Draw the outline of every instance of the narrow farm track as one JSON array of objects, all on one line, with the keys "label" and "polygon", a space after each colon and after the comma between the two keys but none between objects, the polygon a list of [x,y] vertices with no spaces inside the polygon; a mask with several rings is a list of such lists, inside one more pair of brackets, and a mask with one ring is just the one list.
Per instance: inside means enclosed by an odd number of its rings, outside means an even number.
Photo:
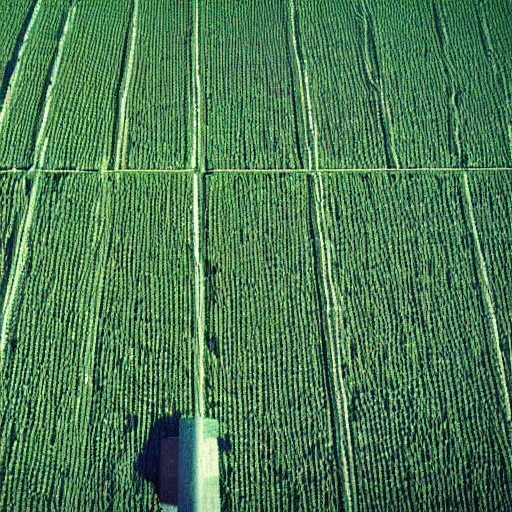
[{"label": "narrow farm track", "polygon": [[119,126],[117,145],[115,166],[115,170],[125,169],[126,165],[128,145],[128,124],[126,118],[126,110],[128,95],[132,77],[134,57],[137,37],[137,29],[139,10],[139,0],[134,0],[134,5],[132,19],[130,48],[124,83],[124,88],[121,101],[119,120],[120,128]]},{"label": "narrow farm track", "polygon": [[194,170],[193,183],[193,235],[194,257],[194,289],[195,301],[196,345],[194,363],[194,406],[195,414],[200,417],[205,417],[205,393],[204,389],[205,381],[204,361],[205,349],[205,330],[204,326],[205,308],[204,276],[202,239],[203,227],[203,188],[204,176],[201,151],[201,87],[199,57],[199,0],[195,1],[194,40],[194,71],[195,75],[194,100],[193,133],[192,149],[190,167]]},{"label": "narrow farm track", "polygon": [[69,30],[73,25],[76,9],[76,7],[72,7],[68,12],[58,47],[57,54],[52,70],[50,80],[46,94],[42,119],[36,140],[34,152],[34,168],[41,169],[44,165],[45,154],[47,145],[47,139],[41,148],[41,146],[45,133],[46,126],[52,102],[52,97],[53,87],[60,68],[63,51]]},{"label": "narrow farm track", "polygon": [[[3,364],[3,356],[8,337],[8,331],[13,307],[17,294],[22,273],[24,269],[27,257],[29,235],[34,213],[38,198],[39,186],[39,173],[37,169],[44,165],[44,151],[46,144],[43,145],[43,150],[40,155],[38,154],[45,128],[52,97],[52,87],[56,75],[60,66],[61,57],[68,29],[73,19],[75,11],[73,7],[68,13],[68,15],[59,44],[57,55],[52,71],[50,83],[47,90],[42,120],[36,141],[34,165],[30,171],[34,176],[27,212],[23,225],[20,243],[16,248],[16,260],[13,273],[9,277],[5,302],[3,306],[0,339],[0,365]],[[37,13],[35,11],[26,34],[27,38]],[[39,3],[36,9],[39,10]]]},{"label": "narrow farm track", "polygon": [[[212,169],[202,172],[209,175],[234,173],[237,174],[255,175],[260,174],[324,174],[363,173],[414,174],[435,174],[444,175],[451,173],[463,175],[464,172],[481,171],[487,171],[494,172],[499,171],[512,172],[512,168],[508,167],[485,167],[421,168],[403,168],[399,169],[387,168],[374,168],[316,169]],[[87,170],[65,169],[39,169],[39,174],[97,174],[101,172],[105,174],[135,174],[139,173],[172,174],[193,174],[195,169],[122,169],[116,170],[110,169],[93,169]],[[6,169],[0,170],[0,174],[14,174],[27,172],[22,169]],[[317,132],[315,128],[315,148],[317,148]]]},{"label": "narrow farm track", "polygon": [[319,170],[318,145],[318,133],[316,125],[313,120],[313,116],[312,109],[310,92],[309,87],[309,77],[307,67],[307,62],[305,59],[304,64],[304,74],[306,94],[307,106],[308,118],[310,131],[312,138],[313,147],[314,163],[314,170],[317,171]]},{"label": "narrow farm track", "polygon": [[464,173],[463,180],[464,193],[467,203],[467,209],[470,222],[478,260],[482,281],[482,289],[488,313],[494,339],[499,372],[505,403],[506,418],[508,423],[509,432],[512,440],[512,419],[510,401],[510,397],[506,382],[502,351],[500,347],[500,341],[494,305],[485,261],[479,240],[479,236],[475,221],[472,201],[470,192],[467,173]]},{"label": "narrow farm track", "polygon": [[[105,283],[105,273],[107,265],[107,260],[110,248],[112,228],[111,224],[112,198],[112,190],[108,178],[101,176],[102,183],[101,198],[98,208],[97,222],[102,226],[97,234],[98,253],[95,276],[96,290],[96,300],[92,309],[89,321],[87,343],[85,347],[85,353],[82,359],[84,366],[84,380],[81,397],[77,400],[75,424],[83,426],[82,458],[85,456],[90,425],[91,408],[94,382],[94,371],[98,340],[98,333],[104,295],[103,291]],[[80,405],[82,401],[85,412],[85,418],[84,422],[79,421]]]},{"label": "narrow farm track", "polygon": [[205,413],[204,380],[204,344],[205,340],[204,331],[204,272],[202,260],[201,236],[202,230],[202,175],[196,171],[193,177],[193,228],[194,258],[195,306],[196,328],[196,341],[197,345],[195,361],[195,368],[194,375],[196,379],[194,387],[195,393],[195,409],[198,416],[203,417]]},{"label": "narrow farm track", "polygon": [[[44,132],[51,103],[52,95],[52,87],[60,66],[62,52],[66,39],[66,35],[74,17],[75,7],[69,11],[64,27],[58,50],[56,59],[52,70],[50,83],[47,90],[42,120],[36,141],[35,152],[34,167],[29,171],[35,175],[31,191],[27,213],[23,226],[22,234],[20,244],[16,251],[16,261],[11,281],[9,276],[6,298],[2,313],[2,322],[0,338],[0,364],[2,363],[5,346],[7,342],[9,324],[15,299],[16,298],[21,276],[25,266],[27,256],[28,244],[28,240],[34,212],[38,197],[40,174],[37,169],[44,166],[44,157],[47,141],[44,143],[41,151],[39,150]],[[34,12],[31,22],[34,20],[36,13]]]},{"label": "narrow farm track", "polygon": [[433,0],[432,7],[438,43],[441,55],[443,69],[447,83],[447,91],[449,98],[449,107],[453,117],[453,123],[452,142],[455,147],[455,155],[457,164],[462,165],[466,159],[464,155],[460,133],[461,126],[460,113],[458,105],[458,97],[460,92],[456,77],[457,75],[446,49],[446,45],[449,38],[442,10],[442,4],[436,5],[436,0]]},{"label": "narrow farm track", "polygon": [[326,309],[327,330],[329,337],[329,347],[333,377],[333,387],[336,403],[337,421],[339,430],[345,432],[346,440],[342,439],[341,444],[341,453],[348,509],[357,510],[355,495],[351,491],[351,487],[355,487],[355,478],[351,436],[348,409],[348,400],[341,368],[340,342],[342,342],[339,327],[339,313],[340,309],[332,276],[330,245],[326,237],[326,226],[322,175],[314,175],[315,212],[318,242],[320,250],[320,264]]},{"label": "narrow farm track", "polygon": [[20,70],[19,62],[22,58],[26,47],[26,43],[32,31],[32,29],[37,19],[41,4],[40,0],[36,4],[26,31],[24,35],[22,44],[16,59],[15,69],[10,79],[0,113],[0,133],[1,133],[4,120],[10,104],[13,92],[16,86],[19,74],[19,68]]},{"label": "narrow farm track", "polygon": [[195,0],[194,41],[194,54],[193,65],[195,78],[194,99],[194,112],[193,119],[192,144],[190,162],[190,168],[195,169],[200,163],[198,163],[198,155],[200,155],[201,113],[201,97],[200,93],[201,89],[200,77],[199,54],[199,0]]},{"label": "narrow farm track", "polygon": [[[296,33],[295,22],[295,6],[293,0],[290,0],[290,10],[291,32],[296,66],[299,77],[299,88],[301,99],[302,112],[304,128],[304,133],[306,136],[306,148],[308,155],[308,167],[311,171],[313,167],[311,149],[309,140],[307,136],[308,132],[307,122],[306,103],[304,89],[304,81],[301,63],[300,62]],[[307,110],[309,111],[309,106]]]},{"label": "narrow farm track", "polygon": [[10,321],[22,276],[25,266],[28,254],[28,244],[34,213],[38,199],[39,191],[39,180],[36,173],[31,190],[25,219],[21,227],[21,232],[17,239],[17,243],[15,249],[15,264],[9,275],[5,299],[2,309],[1,315],[0,338],[0,369],[3,365],[4,357],[4,353],[8,339]]},{"label": "narrow farm track", "polygon": [[[316,127],[314,122],[309,89],[309,77],[307,71],[307,64],[304,62],[304,72],[300,61],[295,30],[295,12],[293,0],[290,0],[290,11],[293,43],[299,78],[309,165],[309,171],[315,171],[313,177],[316,226],[316,237],[319,248],[324,300],[327,332],[329,344],[330,364],[332,372],[332,388],[334,396],[336,413],[335,422],[341,438],[336,444],[341,456],[345,495],[347,504],[347,511],[357,510],[355,494],[352,490],[355,486],[354,460],[352,450],[352,444],[348,411],[348,400],[341,369],[341,363],[340,346],[341,338],[339,330],[339,308],[336,291],[333,280],[330,246],[328,238],[324,204],[324,194],[322,176],[316,172],[318,168],[318,153]],[[312,152],[311,143],[314,147]]]},{"label": "narrow farm track", "polygon": [[510,89],[508,77],[501,57],[498,52],[496,52],[489,28],[486,11],[487,6],[485,1],[480,3],[479,8],[480,21],[483,37],[483,43],[493,67],[500,76],[506,103],[505,107],[505,111],[508,112],[508,116],[506,129],[508,132],[510,155],[511,159],[512,157],[512,92]]},{"label": "narrow farm track", "polygon": [[360,12],[357,14],[362,21],[364,26],[364,61],[367,81],[373,90],[376,97],[376,104],[380,104],[380,113],[379,117],[386,155],[386,159],[388,167],[395,166],[393,167],[400,170],[401,166],[396,149],[395,138],[390,109],[385,97],[383,83],[373,33],[370,16],[364,1],[360,5]]}]

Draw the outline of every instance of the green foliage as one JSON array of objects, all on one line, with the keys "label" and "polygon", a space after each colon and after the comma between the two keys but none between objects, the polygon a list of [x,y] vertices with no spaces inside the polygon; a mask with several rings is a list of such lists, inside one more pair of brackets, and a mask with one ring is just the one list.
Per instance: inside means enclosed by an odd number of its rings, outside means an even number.
[{"label": "green foliage", "polygon": [[191,55],[193,42],[191,37],[192,29],[192,4],[184,2],[162,2],[158,0],[141,1],[142,6],[139,15],[133,75],[127,109],[127,120],[129,128],[129,156],[127,164],[128,169],[182,169],[187,168],[192,137],[192,84]]},{"label": "green foliage", "polygon": [[25,187],[25,183],[20,173],[5,175],[0,174],[0,320],[2,317],[2,311],[9,273],[15,257],[15,247],[19,234],[19,226],[22,224],[28,202]]},{"label": "green foliage", "polygon": [[68,6],[67,2],[63,1],[42,2],[33,25],[24,45],[23,56],[15,63],[17,79],[11,83],[12,93],[5,115],[4,121],[0,127],[0,167],[9,169],[16,168],[27,168],[34,164],[36,138],[41,125],[42,112],[53,66],[56,56],[59,38]]},{"label": "green foliage", "polygon": [[312,213],[309,202],[310,194],[307,177],[218,175],[207,179],[206,238],[208,322],[211,342],[206,357],[207,415],[220,421],[220,443],[221,498],[223,510],[258,510],[271,504],[272,510],[339,510],[342,505],[338,483],[341,471],[333,443],[334,428],[328,387],[329,375],[326,362],[314,243],[311,234]]},{"label": "green foliage", "polygon": [[512,505],[510,498],[512,448],[492,335],[474,260],[474,243],[469,224],[465,216],[460,176],[388,175],[330,176],[325,178],[331,221],[330,239],[335,241],[335,275],[339,296],[343,297],[342,322],[344,329],[341,345],[348,362],[345,382],[349,395],[359,507],[363,510],[383,509],[416,510],[419,502],[428,510],[509,509]]},{"label": "green foliage", "polygon": [[[153,487],[135,468],[154,423],[172,413],[190,414],[192,403],[190,356],[191,345],[192,263],[188,246],[191,235],[191,180],[186,176],[118,176],[109,178],[83,174],[75,177],[44,176],[29,246],[29,256],[9,337],[9,357],[1,375],[0,400],[2,419],[0,434],[0,467],[3,477],[0,499],[0,510],[81,510],[149,510],[158,506]],[[23,182],[0,177],[1,190],[17,200]],[[20,208],[2,201],[1,218],[9,220]],[[1,241],[9,236],[0,222]]]},{"label": "green foliage", "polygon": [[303,152],[304,131],[296,68],[294,69],[288,3],[283,1],[261,0],[253,2],[227,2],[220,0],[215,0],[201,3],[201,53],[206,115],[203,123],[208,126],[205,145],[208,168],[260,169],[277,168],[306,168]]},{"label": "green foliage", "polygon": [[512,172],[498,172],[476,171],[469,175],[471,194],[473,201],[475,219],[480,238],[491,288],[492,297],[496,312],[501,350],[503,355],[505,372],[508,389],[512,391],[512,281],[511,277],[512,267]]},{"label": "green foliage", "polygon": [[[17,42],[21,34],[23,34],[26,27],[26,21],[32,11],[34,2],[31,0],[16,0],[16,6],[14,9],[12,2],[0,2],[0,88],[4,85],[2,79],[12,73],[12,56],[17,53]],[[0,89],[0,106],[4,98],[2,93],[6,92],[2,89]]]},{"label": "green foliage", "polygon": [[49,115],[47,129],[48,144],[45,161],[45,169],[100,169],[105,167],[115,153],[115,142],[114,131],[117,121],[116,114],[119,104],[123,69],[122,65],[126,41],[129,36],[130,13],[129,2],[92,2],[84,1],[75,3],[76,11],[72,25],[67,36],[60,69],[53,91],[52,107]]},{"label": "green foliage", "polygon": [[318,128],[320,163],[323,168],[365,168],[394,166],[393,152],[397,155],[401,167],[512,166],[512,150],[508,127],[512,124],[511,37],[510,33],[511,11],[505,7],[505,2],[433,2],[410,0],[400,3],[372,0],[339,2],[296,0],[299,39],[303,54],[308,63],[314,114]]}]

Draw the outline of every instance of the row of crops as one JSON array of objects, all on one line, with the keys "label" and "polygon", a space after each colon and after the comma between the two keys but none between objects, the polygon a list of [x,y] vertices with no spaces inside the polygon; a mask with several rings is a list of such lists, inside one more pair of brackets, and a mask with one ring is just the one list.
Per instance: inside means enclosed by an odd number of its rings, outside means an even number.
[{"label": "row of crops", "polygon": [[[336,240],[334,261],[335,279],[342,302],[343,334],[342,344],[347,363],[345,383],[350,399],[355,471],[354,488],[359,508],[390,510],[395,508],[415,510],[420,502],[428,510],[504,510],[510,507],[512,446],[510,425],[506,416],[507,403],[498,370],[498,359],[482,292],[480,275],[459,176],[448,175],[444,177],[384,176],[349,180],[336,176],[325,182],[331,219],[330,238]],[[511,244],[510,218],[505,216],[496,224],[506,231],[509,249]],[[501,347],[510,370],[510,345],[505,338]],[[501,176],[494,175],[496,189],[506,186],[510,195],[510,179],[504,183]],[[475,195],[479,195],[481,182],[477,179],[471,185]],[[497,307],[510,317],[508,304],[499,303]],[[510,264],[510,257],[503,254],[501,265]],[[476,210],[487,210],[491,205],[482,203]],[[497,242],[488,238],[487,248]]]},{"label": "row of crops", "polygon": [[[158,443],[148,437],[169,435],[175,413],[190,414],[192,403],[190,355],[193,306],[191,235],[191,182],[179,177],[126,177],[122,179],[100,179],[93,174],[77,177],[41,177],[37,212],[31,225],[27,259],[9,327],[0,383],[0,510],[157,510],[158,501],[150,481],[156,481]],[[10,247],[27,204],[31,181],[5,174],[0,179],[2,194],[0,267],[9,271]]]},{"label": "row of crops", "polygon": [[205,361],[206,371],[208,414],[220,420],[220,437],[228,443],[221,457],[221,495],[224,510],[260,510],[271,504],[271,510],[339,510],[341,495],[333,413],[324,332],[317,278],[317,261],[311,233],[313,220],[309,200],[308,180],[301,178],[260,178],[252,176],[235,177],[223,175],[208,181],[205,223],[206,243],[208,326],[206,337],[210,350]]},{"label": "row of crops", "polygon": [[344,1],[339,2],[296,0],[298,27],[303,54],[308,63],[314,111],[318,128],[320,167],[416,167],[505,166],[511,164],[512,122],[510,105],[512,94],[510,79],[512,57],[511,53],[510,10],[505,2],[458,2],[422,1],[388,2],[380,0]]},{"label": "row of crops", "polygon": [[492,294],[495,304],[501,350],[504,356],[504,366],[508,390],[512,390],[512,284],[510,277],[512,246],[512,234],[510,229],[512,214],[511,192],[512,188],[512,174],[508,173],[500,175],[482,173],[471,177],[470,181],[476,221],[481,238],[481,243],[489,279],[492,284]]},{"label": "row of crops", "polygon": [[205,151],[207,168],[307,168],[302,152],[304,133],[302,129],[299,91],[291,45],[288,3],[284,1],[261,0],[245,3],[215,0],[202,3],[201,18],[203,22],[201,29],[204,94],[206,107],[205,120]]},{"label": "row of crops", "polygon": [[[380,510],[416,510],[420,503],[425,509],[498,510],[510,508],[512,441],[505,402],[510,394],[502,389],[496,351],[485,305],[460,176],[390,175],[324,176],[328,231],[333,249],[333,277],[339,302],[341,369],[348,398],[352,452],[340,453],[340,437],[333,439],[335,415],[327,343],[316,244],[313,236],[312,185],[306,178],[272,177],[214,177],[208,187],[207,226],[210,303],[209,337],[218,354],[210,359],[213,388],[210,409],[231,441],[231,450],[223,452],[223,499],[227,510],[257,510],[271,502],[275,510],[341,509]],[[482,183],[478,174],[471,181],[479,227],[492,276],[502,275],[493,285],[500,320],[500,347],[510,376],[510,302],[506,280],[512,245],[510,200],[511,180],[495,173]],[[348,458],[351,502],[343,498],[342,456]],[[497,240],[490,226],[504,234]],[[480,218],[490,215],[485,228]],[[491,196],[500,204],[494,207]]]},{"label": "row of crops", "polygon": [[[512,165],[512,103],[510,10],[505,2],[420,1],[346,0],[257,0],[249,4],[198,0],[199,26],[194,23],[195,2],[144,0],[101,3],[89,0],[15,0],[15,10],[0,6],[0,109],[0,168],[28,168],[36,162],[38,138],[45,147],[44,169],[96,169],[122,167],[132,169],[178,169],[190,166],[193,125],[193,47],[197,36],[200,62],[201,142],[205,150],[201,163],[209,169],[306,168],[304,148],[306,138],[300,89],[301,73],[308,73],[320,168],[443,167],[495,167]],[[116,157],[119,139],[123,141],[122,162]],[[63,32],[69,18],[68,35]]]},{"label": "row of crops", "polygon": [[[311,176],[218,175],[205,177],[203,236],[206,280],[205,389],[207,414],[220,422],[220,469],[223,510],[367,510],[414,509],[505,510],[512,507],[512,436],[506,410],[511,391],[510,284],[507,279],[512,261],[511,175],[481,171],[469,174],[473,210],[496,311],[499,339],[496,346],[483,293],[482,280],[460,174],[349,174],[324,176],[325,236],[332,260],[331,278],[340,306],[334,313],[341,335],[333,339],[327,331],[319,241],[315,227],[317,209]],[[7,343],[2,356],[0,395],[0,510],[59,509],[157,510],[156,483],[159,439],[176,433],[176,418],[192,414],[194,314],[191,175],[32,175],[0,174],[0,299],[3,311],[35,179],[39,187],[33,220],[28,228],[27,252],[7,330]],[[348,436],[335,408],[336,389],[329,344],[341,352],[340,368],[346,392],[350,449],[339,440]],[[499,373],[498,347],[505,367],[505,387]]]},{"label": "row of crops", "polygon": [[[104,4],[88,1],[73,2],[40,0],[25,9],[26,18],[16,25],[19,32],[12,34],[2,50],[6,55],[0,55],[0,77],[5,76],[0,94],[0,107],[6,112],[0,124],[0,167],[24,169],[32,166],[41,147],[36,148],[38,137],[45,146],[44,169],[102,169],[115,167],[118,135],[122,117],[126,119],[128,129],[127,156],[124,166],[130,168],[184,168],[188,159],[191,106],[190,59],[190,6],[175,2],[164,5],[154,0],[139,1],[138,10],[133,9],[135,2],[110,2]],[[0,12],[0,31],[13,24],[9,14]],[[126,86],[129,92],[123,113],[121,97]],[[129,64],[132,68],[130,83],[125,83]]]},{"label": "row of crops", "polygon": [[0,162],[20,169],[27,166],[36,158],[36,144],[42,123],[46,102],[51,100],[47,94],[51,81],[52,71],[57,61],[58,43],[64,28],[68,4],[64,0],[54,2],[37,4],[27,27],[27,36],[22,46],[10,81],[8,94],[2,107],[3,117],[0,124]]}]

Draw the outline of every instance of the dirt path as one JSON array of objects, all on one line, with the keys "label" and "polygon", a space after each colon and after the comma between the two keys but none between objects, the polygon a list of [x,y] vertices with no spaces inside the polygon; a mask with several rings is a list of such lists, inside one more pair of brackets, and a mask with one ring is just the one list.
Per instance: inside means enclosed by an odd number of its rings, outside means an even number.
[{"label": "dirt path", "polygon": [[507,420],[509,424],[509,428],[512,427],[511,422],[511,413],[510,398],[506,382],[502,351],[500,347],[500,342],[496,316],[485,261],[479,240],[479,236],[476,225],[474,214],[467,173],[464,173],[463,182],[465,195],[467,203],[469,219],[471,226],[480,270],[482,278],[482,289],[488,313],[494,340],[500,378],[505,398],[505,408]]},{"label": "dirt path", "polygon": [[[2,310],[0,341],[0,367],[3,363],[4,353],[8,338],[9,326],[13,308],[28,255],[28,242],[35,210],[38,199],[40,182],[38,169],[44,165],[44,156],[47,144],[46,139],[41,152],[39,151],[47,120],[52,97],[52,87],[60,66],[61,58],[67,32],[74,18],[75,8],[71,8],[68,14],[59,45],[57,56],[52,71],[50,83],[47,90],[42,121],[36,142],[34,165],[29,172],[35,174],[25,218],[21,232],[21,236],[15,248],[15,262],[9,276],[5,298]],[[23,42],[27,39],[39,11],[39,3],[36,7]],[[22,54],[23,48],[20,52],[20,59]]]},{"label": "dirt path", "polygon": [[201,146],[201,91],[200,68],[199,39],[199,0],[195,0],[194,38],[194,71],[195,77],[194,98],[193,135],[190,168],[194,170],[193,183],[193,226],[194,272],[195,291],[196,343],[194,354],[194,408],[196,416],[205,417],[205,400],[204,385],[205,381],[204,364],[205,343],[204,326],[205,305],[204,298],[204,272],[202,256],[203,206],[203,176]]},{"label": "dirt path", "polygon": [[[75,410],[75,425],[77,429],[84,428],[80,435],[83,439],[82,445],[82,457],[86,456],[85,451],[88,445],[87,440],[89,432],[90,418],[93,398],[94,374],[98,337],[98,333],[101,314],[101,305],[104,295],[105,277],[111,237],[112,197],[110,184],[103,174],[99,177],[102,181],[101,198],[98,204],[96,214],[96,226],[100,226],[96,231],[92,243],[97,245],[98,256],[96,261],[94,283],[96,284],[95,297],[90,313],[87,333],[87,341],[80,357],[84,370],[84,379],[80,394],[77,399]],[[85,418],[80,419],[80,413],[84,410]]]},{"label": "dirt path", "polygon": [[299,88],[301,99],[302,112],[304,128],[304,134],[306,138],[306,148],[308,156],[308,170],[313,168],[311,149],[308,136],[307,112],[305,96],[303,83],[304,83],[302,68],[299,57],[298,46],[296,36],[295,17],[296,17],[294,4],[293,0],[290,0],[289,4],[290,8],[291,34],[297,70],[299,77]]},{"label": "dirt path", "polygon": [[313,113],[311,104],[311,100],[309,88],[309,77],[307,67],[307,61],[304,61],[304,76],[306,93],[307,109],[309,126],[309,130],[311,135],[313,145],[314,165],[313,167],[310,161],[310,170],[315,169],[313,170],[318,171],[318,142],[316,125],[313,119]]},{"label": "dirt path", "polygon": [[330,243],[327,238],[327,234],[325,214],[323,182],[321,174],[316,174],[314,178],[315,206],[315,215],[317,224],[318,242],[320,249],[320,266],[322,277],[323,289],[326,305],[327,329],[329,337],[329,348],[331,360],[333,387],[336,402],[337,422],[340,429],[344,431],[347,440],[341,440],[341,452],[346,495],[349,510],[356,510],[355,499],[352,495],[350,482],[354,482],[354,474],[352,444],[348,410],[348,401],[343,376],[341,372],[341,362],[340,345],[342,341],[339,326],[339,317],[340,307],[338,303],[336,291],[333,280]]},{"label": "dirt path", "polygon": [[37,19],[40,9],[41,1],[38,1],[35,7],[26,31],[23,38],[22,44],[17,57],[14,71],[11,77],[0,113],[0,134],[2,129],[3,123],[11,101],[13,92],[15,90],[19,74],[20,67],[19,64],[23,57],[25,50],[27,41],[31,33],[33,27]]},{"label": "dirt path", "polygon": [[200,417],[204,417],[205,413],[204,382],[204,367],[203,365],[204,355],[204,277],[200,245],[202,220],[200,215],[201,205],[200,174],[196,172],[193,177],[193,224],[194,258],[195,296],[196,334],[197,342],[196,349],[195,370],[194,374],[196,378],[195,387],[195,408],[196,414]]},{"label": "dirt path", "polygon": [[195,170],[198,166],[198,155],[200,155],[201,114],[201,97],[200,93],[201,89],[200,78],[199,53],[199,0],[196,0],[195,5],[194,39],[194,71],[195,77],[194,100],[193,131],[192,129],[192,145],[190,161],[190,168]]},{"label": "dirt path", "polygon": [[[325,299],[327,329],[332,372],[333,389],[335,404],[337,430],[346,437],[339,442],[345,493],[349,512],[356,509],[355,500],[352,494],[351,485],[354,481],[354,476],[352,446],[348,410],[348,401],[341,368],[340,344],[342,340],[339,330],[339,308],[336,291],[333,280],[330,244],[328,238],[324,202],[324,193],[322,176],[318,171],[318,137],[312,109],[307,66],[307,61],[304,61],[304,71],[301,64],[297,45],[295,23],[295,9],[293,0],[290,0],[290,12],[293,44],[300,85],[300,90],[309,167],[309,171],[314,171],[315,216],[320,258],[320,267],[322,276],[323,292]],[[313,152],[310,145],[313,144]]]},{"label": "dirt path", "polygon": [[128,125],[126,117],[126,108],[133,70],[133,64],[137,33],[137,28],[139,9],[139,0],[134,0],[134,9],[132,18],[131,37],[130,47],[123,92],[120,109],[120,127],[118,132],[117,149],[116,153],[115,170],[126,169],[126,163],[128,144]]},{"label": "dirt path", "polygon": [[68,13],[59,44],[56,58],[53,67],[50,80],[46,94],[42,120],[36,141],[35,147],[34,164],[34,169],[41,169],[44,165],[45,156],[47,144],[47,138],[44,139],[45,141],[41,148],[42,141],[45,136],[45,131],[53,97],[52,95],[56,77],[57,77],[61,63],[63,51],[66,41],[68,32],[74,21],[76,7],[72,7]]},{"label": "dirt path", "polygon": [[2,314],[0,338],[0,369],[3,364],[4,353],[8,338],[12,312],[21,279],[25,266],[28,254],[28,242],[36,204],[38,199],[39,189],[39,180],[36,175],[31,189],[29,201],[25,217],[21,231],[18,236],[14,254],[16,255],[15,263],[9,274],[5,298],[2,310]]}]

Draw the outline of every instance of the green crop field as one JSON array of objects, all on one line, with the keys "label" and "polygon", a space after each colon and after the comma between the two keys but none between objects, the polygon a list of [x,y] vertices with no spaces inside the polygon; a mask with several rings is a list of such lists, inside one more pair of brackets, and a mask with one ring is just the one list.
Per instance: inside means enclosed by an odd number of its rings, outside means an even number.
[{"label": "green crop field", "polygon": [[[158,503],[150,484],[138,479],[134,467],[155,421],[178,412],[185,415],[191,410],[190,367],[192,290],[191,286],[190,207],[191,179],[174,176],[145,177],[125,176],[102,179],[92,175],[83,177],[41,176],[35,216],[29,232],[27,261],[21,272],[19,289],[7,327],[2,359],[0,470],[2,475],[1,510],[45,509],[50,510],[103,509],[146,510]],[[2,219],[10,212],[20,218],[25,205],[17,183],[2,179],[3,191],[10,191],[15,202],[2,209]],[[141,468],[149,475],[155,468]]]},{"label": "green crop field", "polygon": [[176,512],[177,504],[161,501],[166,459],[160,449],[162,439],[179,436],[180,419],[188,419],[189,437],[200,437],[192,419],[207,419],[209,441],[192,454],[180,435],[180,485],[187,466],[198,480],[210,478],[207,500],[225,511],[512,511],[512,12],[509,0],[255,0],[251,2],[208,0],[6,0],[0,3],[0,511],[57,510]]},{"label": "green crop field", "polygon": [[482,298],[480,278],[474,257],[474,245],[458,176],[408,177],[383,175],[373,179],[366,176],[332,178],[326,181],[332,239],[337,241],[333,266],[339,296],[343,297],[342,320],[344,326],[342,349],[347,368],[346,384],[350,402],[355,468],[355,495],[361,508],[392,510],[399,502],[402,509],[414,509],[420,502],[428,509],[491,510],[508,509],[512,506],[510,491],[511,432],[507,408],[511,405],[502,385],[494,340]]},{"label": "green crop field", "polygon": [[209,353],[206,359],[207,398],[211,415],[221,420],[221,437],[227,445],[222,462],[223,502],[227,509],[260,509],[270,502],[278,510],[336,509],[340,492],[335,448],[327,353],[323,333],[321,300],[316,277],[316,250],[311,235],[312,219],[307,178],[242,176],[234,178],[224,175],[208,179],[205,223],[207,240],[206,254],[209,314],[206,334]]}]

